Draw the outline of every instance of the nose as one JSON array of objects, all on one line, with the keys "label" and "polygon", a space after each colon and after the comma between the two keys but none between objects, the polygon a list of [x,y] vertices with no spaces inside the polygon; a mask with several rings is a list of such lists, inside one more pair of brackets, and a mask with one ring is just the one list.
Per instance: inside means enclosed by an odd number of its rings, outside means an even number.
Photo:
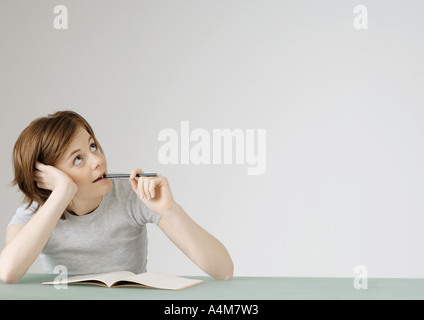
[{"label": "nose", "polygon": [[98,154],[91,154],[90,161],[90,165],[93,170],[95,170],[102,166],[105,167],[105,164],[104,157]]}]

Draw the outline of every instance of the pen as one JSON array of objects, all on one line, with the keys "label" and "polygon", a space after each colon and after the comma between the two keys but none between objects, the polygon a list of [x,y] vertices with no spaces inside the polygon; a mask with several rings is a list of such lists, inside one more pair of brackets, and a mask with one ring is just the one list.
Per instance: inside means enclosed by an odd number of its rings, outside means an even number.
[{"label": "pen", "polygon": [[[108,174],[103,177],[105,178],[129,178],[130,176],[130,174]],[[157,173],[145,173],[141,174],[137,174],[136,177],[156,177],[157,175]]]}]

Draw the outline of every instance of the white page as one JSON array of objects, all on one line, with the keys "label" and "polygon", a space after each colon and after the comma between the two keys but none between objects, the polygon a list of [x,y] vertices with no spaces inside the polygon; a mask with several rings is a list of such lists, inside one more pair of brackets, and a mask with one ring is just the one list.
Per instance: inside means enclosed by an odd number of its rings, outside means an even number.
[{"label": "white page", "polygon": [[146,273],[140,274],[128,277],[121,280],[135,282],[144,285],[156,288],[165,289],[177,290],[182,289],[205,281],[194,279],[190,279],[162,273],[154,272],[148,272]]},{"label": "white page", "polygon": [[110,286],[115,282],[124,278],[127,278],[135,275],[134,273],[127,271],[119,271],[115,272],[98,274],[84,275],[72,277],[67,279],[63,279],[50,282],[43,282],[43,284],[56,284],[73,283],[85,281],[100,281],[104,282],[107,286]]}]

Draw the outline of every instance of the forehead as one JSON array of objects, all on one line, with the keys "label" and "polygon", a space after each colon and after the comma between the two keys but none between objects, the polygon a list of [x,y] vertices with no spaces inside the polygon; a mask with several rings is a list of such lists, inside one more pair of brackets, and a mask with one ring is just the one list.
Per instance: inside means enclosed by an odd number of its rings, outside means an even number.
[{"label": "forehead", "polygon": [[72,152],[74,149],[78,149],[81,146],[85,146],[91,137],[87,131],[83,128],[79,127],[72,140],[69,146],[68,150]]}]

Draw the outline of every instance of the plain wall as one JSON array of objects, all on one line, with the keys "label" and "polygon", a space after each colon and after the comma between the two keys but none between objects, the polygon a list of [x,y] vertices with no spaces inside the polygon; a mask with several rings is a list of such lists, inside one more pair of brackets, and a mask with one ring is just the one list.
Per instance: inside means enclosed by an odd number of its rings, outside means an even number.
[{"label": "plain wall", "polygon": [[[369,277],[424,277],[423,239],[424,115],[423,65],[424,44],[422,40],[424,3],[420,1],[320,1],[242,0],[60,1],[68,8],[69,30],[53,29],[55,1],[31,1],[1,0],[0,5],[0,151],[0,200],[2,204],[0,219],[0,246],[4,245],[6,226],[22,200],[20,194],[8,185],[13,178],[11,152],[18,135],[34,118],[64,109],[76,110],[89,121],[106,153],[109,172],[128,172],[134,168],[159,172],[168,177],[174,197],[193,219],[223,242],[234,259],[236,276],[296,276],[353,277],[355,265],[366,265]],[[157,153],[164,142],[157,140],[162,129],[180,130],[181,121],[189,121],[191,129],[201,128],[211,133],[215,129],[266,129],[266,172],[261,175],[247,175],[248,164],[160,164]],[[190,261],[153,225],[149,225],[149,270],[180,274],[202,275],[202,271]],[[355,5],[368,7],[368,30],[356,30],[353,26]],[[38,260],[30,271],[43,272]]]}]

